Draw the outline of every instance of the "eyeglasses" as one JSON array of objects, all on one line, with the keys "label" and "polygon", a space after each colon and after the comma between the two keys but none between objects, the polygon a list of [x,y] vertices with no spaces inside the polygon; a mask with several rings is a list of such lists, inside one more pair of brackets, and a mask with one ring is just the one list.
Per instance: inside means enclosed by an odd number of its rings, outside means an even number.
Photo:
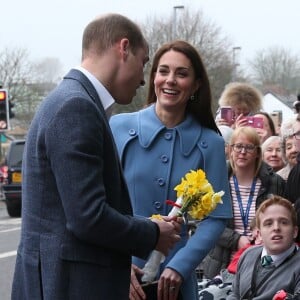
[{"label": "eyeglasses", "polygon": [[257,147],[258,146],[256,146],[252,144],[243,144],[240,143],[236,144],[232,144],[231,146],[235,152],[240,153],[241,153],[244,148],[245,152],[250,153],[254,153],[254,152]]},{"label": "eyeglasses", "polygon": [[294,136],[296,140],[300,140],[300,131],[295,132],[297,133],[293,133],[293,138]]}]

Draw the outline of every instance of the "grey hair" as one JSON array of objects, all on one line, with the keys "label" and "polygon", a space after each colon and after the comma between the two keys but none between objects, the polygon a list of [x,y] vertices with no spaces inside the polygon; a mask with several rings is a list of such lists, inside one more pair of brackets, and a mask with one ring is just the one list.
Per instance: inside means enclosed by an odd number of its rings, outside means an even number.
[{"label": "grey hair", "polygon": [[[282,144],[282,138],[279,136],[271,136],[269,137],[263,142],[261,146],[263,155],[264,153],[270,144],[276,141],[279,141],[280,147]],[[281,146],[280,148],[282,149]]]}]

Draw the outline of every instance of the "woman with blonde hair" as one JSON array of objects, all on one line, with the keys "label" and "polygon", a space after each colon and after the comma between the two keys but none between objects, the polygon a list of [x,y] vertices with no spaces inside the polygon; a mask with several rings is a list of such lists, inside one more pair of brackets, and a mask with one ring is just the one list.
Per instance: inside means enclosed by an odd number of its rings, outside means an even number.
[{"label": "woman with blonde hair", "polygon": [[260,144],[260,138],[255,129],[248,127],[240,127],[235,129],[231,137],[229,155],[230,166],[228,171],[233,213],[233,217],[224,231],[215,247],[206,258],[203,265],[204,273],[205,277],[211,279],[218,274],[221,270],[226,268],[234,253],[248,244],[251,238],[250,221],[255,215],[256,208],[272,194],[283,195],[285,186],[284,180],[274,172],[272,168],[262,161],[262,152]]}]

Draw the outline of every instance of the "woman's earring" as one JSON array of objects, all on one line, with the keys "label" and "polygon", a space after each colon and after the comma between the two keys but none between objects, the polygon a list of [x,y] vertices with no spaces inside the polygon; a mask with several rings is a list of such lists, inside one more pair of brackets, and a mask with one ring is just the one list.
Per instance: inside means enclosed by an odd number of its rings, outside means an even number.
[{"label": "woman's earring", "polygon": [[190,98],[191,101],[194,101],[195,100],[195,96],[193,95],[191,95]]}]

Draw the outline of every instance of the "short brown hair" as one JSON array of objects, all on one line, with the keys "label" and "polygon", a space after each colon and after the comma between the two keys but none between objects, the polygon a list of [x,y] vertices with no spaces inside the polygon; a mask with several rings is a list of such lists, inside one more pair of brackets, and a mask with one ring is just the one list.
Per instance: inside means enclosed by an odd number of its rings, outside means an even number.
[{"label": "short brown hair", "polygon": [[148,46],[138,25],[126,17],[119,14],[107,14],[97,18],[89,23],[86,27],[83,34],[82,43],[82,59],[86,57],[90,50],[91,51],[95,52],[99,55],[103,53],[110,48],[117,42],[123,38],[127,38],[129,40],[132,53],[135,54],[137,49],[149,47]]},{"label": "short brown hair", "polygon": [[267,208],[273,205],[280,205],[286,208],[291,214],[291,219],[293,226],[297,226],[297,214],[295,209],[292,203],[288,200],[284,198],[277,195],[274,195],[262,202],[258,209],[257,209],[255,217],[256,217],[256,223],[258,228],[260,228],[261,225],[259,217],[261,213],[264,213]]}]

